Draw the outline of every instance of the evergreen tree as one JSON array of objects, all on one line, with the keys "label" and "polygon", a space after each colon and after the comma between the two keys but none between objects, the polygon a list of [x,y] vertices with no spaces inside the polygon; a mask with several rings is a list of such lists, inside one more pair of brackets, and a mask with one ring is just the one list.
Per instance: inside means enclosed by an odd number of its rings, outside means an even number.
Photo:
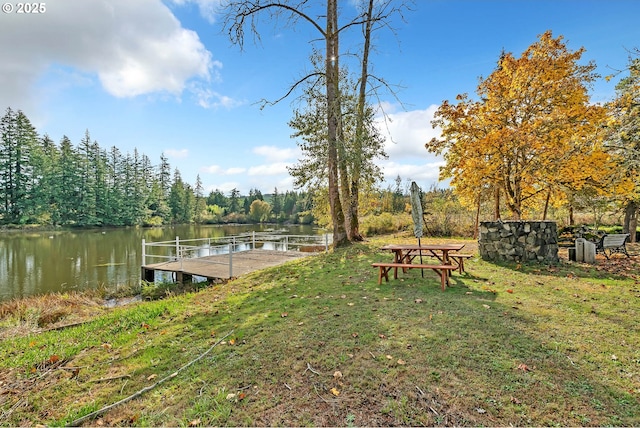
[{"label": "evergreen tree", "polygon": [[229,206],[227,198],[224,195],[219,189],[215,189],[214,191],[211,191],[207,199],[207,205],[211,205],[212,206],[217,205],[217,206],[222,208],[226,208]]},{"label": "evergreen tree", "polygon": [[178,223],[190,223],[193,218],[193,214],[195,203],[195,198],[193,190],[191,186],[183,182],[179,171],[176,169],[174,172],[174,180],[170,190],[169,205],[171,209],[173,222]]},{"label": "evergreen tree", "polygon": [[204,191],[201,179],[199,173],[196,179],[196,183],[194,191],[195,195],[194,214],[194,219],[196,223],[201,223],[203,220],[203,216],[206,211],[206,200],[204,197]]},{"label": "evergreen tree", "polygon": [[0,120],[0,185],[3,189],[2,194],[3,219],[5,223],[23,223],[27,221],[30,213],[32,214],[34,209],[31,194],[33,168],[30,162],[31,151],[37,145],[38,137],[35,129],[25,114],[21,111],[15,112],[8,107],[6,114]]},{"label": "evergreen tree", "polygon": [[107,190],[105,210],[105,223],[114,226],[119,226],[124,225],[123,217],[124,201],[123,157],[118,147],[112,146],[107,155]]},{"label": "evergreen tree", "polygon": [[240,208],[240,204],[239,197],[240,199],[240,194],[239,189],[235,188],[231,190],[229,198],[229,210],[231,213],[235,213],[239,212]]},{"label": "evergreen tree", "polygon": [[81,177],[81,170],[79,166],[79,157],[71,142],[67,136],[63,136],[60,145],[60,159],[55,170],[55,186],[53,194],[53,199],[57,208],[57,212],[55,218],[57,224],[68,225],[77,223],[78,217],[77,203]]},{"label": "evergreen tree", "polygon": [[274,192],[272,198],[272,211],[275,215],[277,219],[278,218],[282,210],[282,203],[281,196],[278,192],[277,186],[275,189],[274,187]]},{"label": "evergreen tree", "polygon": [[80,226],[93,226],[101,223],[97,216],[96,181],[96,172],[97,167],[94,155],[94,148],[90,138],[89,130],[86,130],[84,138],[81,141],[78,150],[78,166],[80,173],[77,206],[77,221]]},{"label": "evergreen tree", "polygon": [[59,152],[57,147],[51,138],[46,134],[34,148],[31,153],[31,164],[33,168],[31,191],[31,198],[33,211],[32,216],[35,223],[48,225],[52,223],[53,210],[56,208],[52,202],[52,197],[55,186],[55,168],[59,160]]}]

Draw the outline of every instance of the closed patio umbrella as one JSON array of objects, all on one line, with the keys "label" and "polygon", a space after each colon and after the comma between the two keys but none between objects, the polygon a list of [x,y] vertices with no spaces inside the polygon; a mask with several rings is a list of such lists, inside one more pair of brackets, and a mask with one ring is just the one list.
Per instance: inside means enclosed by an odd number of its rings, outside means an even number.
[{"label": "closed patio umbrella", "polygon": [[[422,205],[419,186],[414,182],[412,182],[410,188],[411,213],[414,224],[414,235],[418,240],[418,246],[422,245],[421,244],[420,239],[423,234],[423,214]],[[421,250],[419,250],[420,256],[420,262],[422,265],[422,255]],[[424,278],[424,272],[422,269],[422,275]]]}]

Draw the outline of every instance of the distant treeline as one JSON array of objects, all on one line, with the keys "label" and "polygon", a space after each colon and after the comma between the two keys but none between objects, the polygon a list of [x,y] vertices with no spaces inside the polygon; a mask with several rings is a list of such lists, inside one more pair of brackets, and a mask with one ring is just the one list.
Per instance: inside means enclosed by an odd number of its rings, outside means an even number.
[{"label": "distant treeline", "polygon": [[76,146],[64,135],[58,145],[48,135],[40,136],[24,112],[7,109],[0,122],[0,225],[23,225],[27,224],[77,226],[85,227],[102,226],[159,225],[171,223],[205,222],[209,223],[262,221],[271,220],[309,223],[313,220],[310,211],[310,198],[305,193],[291,192],[279,194],[277,189],[265,199],[259,190],[251,190],[249,197],[242,197],[235,188],[226,196],[219,190],[212,191],[206,197],[199,175],[194,186],[183,181],[180,172],[172,169],[164,154],[155,166],[148,157],[134,149],[133,153],[124,154],[115,146],[107,150],[91,139],[89,130]]}]

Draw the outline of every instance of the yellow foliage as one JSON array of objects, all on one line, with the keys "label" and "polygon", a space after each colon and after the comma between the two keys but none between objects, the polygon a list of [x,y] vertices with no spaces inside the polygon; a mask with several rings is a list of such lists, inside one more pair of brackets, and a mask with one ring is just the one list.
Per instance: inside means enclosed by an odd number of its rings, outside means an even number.
[{"label": "yellow foliage", "polygon": [[441,178],[449,178],[461,200],[467,204],[474,203],[491,189],[498,189],[515,218],[520,218],[528,205],[540,203],[540,194],[578,190],[586,185],[603,188],[611,183],[609,177],[615,166],[601,148],[604,135],[601,130],[606,120],[605,108],[590,103],[587,87],[595,78],[595,64],[579,65],[583,50],[569,52],[560,37],[553,38],[551,32],[546,32],[518,58],[509,53],[503,53],[494,72],[480,83],[477,89],[480,101],[471,101],[466,94],[458,95],[456,105],[446,101],[438,108],[433,125],[442,128],[441,138],[435,138],[426,144],[427,150],[444,156],[446,163],[441,169]]}]

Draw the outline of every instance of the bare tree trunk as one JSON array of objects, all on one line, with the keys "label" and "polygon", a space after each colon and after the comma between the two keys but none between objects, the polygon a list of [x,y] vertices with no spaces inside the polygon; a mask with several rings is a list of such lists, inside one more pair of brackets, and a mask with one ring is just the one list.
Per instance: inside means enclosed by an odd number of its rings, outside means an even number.
[{"label": "bare tree trunk", "polygon": [[494,220],[497,220],[496,221],[501,219],[500,214],[500,189],[497,185],[494,189]]},{"label": "bare tree trunk", "polygon": [[338,160],[337,145],[339,121],[339,94],[338,90],[339,78],[338,20],[337,5],[337,0],[327,0],[326,58],[326,89],[327,97],[328,155],[328,192],[333,229],[333,247],[343,246],[349,243],[345,227],[345,220],[340,199],[338,169]]},{"label": "bare tree trunk", "polygon": [[547,216],[548,210],[551,194],[551,189],[549,189],[546,197],[543,214],[543,221],[547,219]]},{"label": "bare tree trunk", "polygon": [[479,220],[481,208],[481,197],[479,194],[477,203],[475,220],[474,229],[474,233],[473,238],[474,240],[478,238],[479,228]]},{"label": "bare tree trunk", "polygon": [[635,243],[637,241],[636,238],[638,222],[638,212],[640,208],[639,204],[634,201],[629,201],[625,208],[625,214],[623,228],[623,232],[630,234],[629,238],[629,242]]},{"label": "bare tree trunk", "polygon": [[574,213],[574,209],[572,204],[570,204],[569,207],[569,225],[571,226],[575,225]]}]

